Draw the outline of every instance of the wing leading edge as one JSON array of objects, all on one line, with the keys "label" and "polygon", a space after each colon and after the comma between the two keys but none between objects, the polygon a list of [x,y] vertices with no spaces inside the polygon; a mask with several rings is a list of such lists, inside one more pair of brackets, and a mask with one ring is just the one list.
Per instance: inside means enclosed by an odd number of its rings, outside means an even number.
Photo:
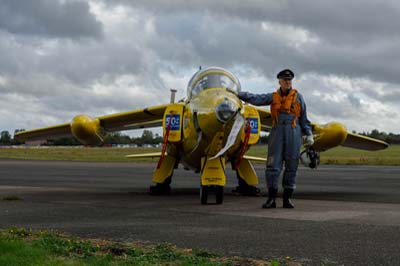
[{"label": "wing leading edge", "polygon": [[[162,124],[164,113],[169,104],[163,105],[140,109],[108,115],[97,117],[91,120],[98,121],[99,128],[97,128],[98,133],[144,128],[158,127],[163,125]],[[74,136],[72,132],[73,121],[70,123],[66,123],[54,126],[42,128],[19,132],[15,134],[15,139],[22,141],[31,141],[40,140],[57,139],[63,137],[69,137]]]},{"label": "wing leading edge", "polygon": [[152,107],[136,110],[114,114],[98,117],[100,121],[100,125],[107,131],[116,131],[132,129],[143,128],[155,127],[162,126],[162,121],[166,108],[171,104],[163,105]]},{"label": "wing leading edge", "polygon": [[[15,134],[15,138],[20,141],[33,141],[51,139],[56,139],[64,137],[69,137],[73,134],[71,134],[71,130],[70,123],[65,123],[59,125],[32,130],[22,131]],[[51,136],[51,138],[48,137]]]},{"label": "wing leading edge", "polygon": [[270,112],[266,110],[259,107],[255,107],[255,108],[259,114],[260,118],[261,126],[261,130],[266,131],[268,131],[270,127],[271,129],[272,123],[272,116]]},{"label": "wing leading edge", "polygon": [[[346,136],[344,142],[339,145],[352,148],[359,149],[373,151],[385,149],[389,146],[386,142],[376,139],[349,132],[347,132],[343,126]],[[261,124],[261,128],[263,131],[267,131],[271,128],[272,124],[272,117],[270,112],[262,108],[256,107],[256,111],[257,110],[260,116]],[[312,130],[314,135],[318,133],[316,129],[323,126],[317,125],[316,127],[313,123]]]}]

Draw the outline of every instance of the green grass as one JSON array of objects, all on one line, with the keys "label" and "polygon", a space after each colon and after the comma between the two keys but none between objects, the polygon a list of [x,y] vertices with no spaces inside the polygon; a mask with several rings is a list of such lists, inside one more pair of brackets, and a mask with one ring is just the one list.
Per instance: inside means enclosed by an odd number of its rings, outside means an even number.
[{"label": "green grass", "polygon": [[178,249],[174,246],[167,244],[153,246],[145,245],[138,243],[123,243],[100,240],[84,240],[74,237],[67,236],[56,232],[36,231],[28,230],[21,228],[14,228],[0,231],[0,265],[25,266],[31,266],[63,265],[73,266],[77,265],[116,266],[126,266],[130,265],[145,266],[157,265],[180,266],[198,265],[201,266],[213,266],[266,265],[288,265],[289,259],[276,260],[272,261],[255,260],[246,258],[234,257],[229,258],[203,251]]},{"label": "green grass", "polygon": [[342,147],[338,147],[327,151],[321,154],[321,160],[323,164],[346,164],[355,165],[353,164],[362,165],[395,165],[400,166],[400,145],[390,145],[388,149],[377,151],[365,151]]},{"label": "green grass", "polygon": [[[0,148],[0,158],[40,160],[54,160],[77,161],[102,162],[157,162],[158,158],[148,159],[131,159],[125,158],[125,155],[137,153],[146,153],[160,151],[160,148],[94,148],[70,147],[72,148],[48,147],[41,148],[35,147],[29,147],[27,148]],[[338,147],[321,153],[321,164],[336,164],[359,165],[400,165],[400,145],[391,145],[387,149],[379,151],[366,151],[342,147]],[[255,145],[250,148],[248,155],[262,157],[266,157],[267,149],[266,145]]]},{"label": "green grass", "polygon": [[46,160],[78,161],[97,162],[127,162],[140,161],[157,162],[158,158],[140,159],[131,159],[125,158],[126,155],[138,153],[148,153],[160,151],[160,148],[121,148],[77,147],[22,147],[20,148],[0,148],[0,158],[5,159],[7,158],[12,159]]}]

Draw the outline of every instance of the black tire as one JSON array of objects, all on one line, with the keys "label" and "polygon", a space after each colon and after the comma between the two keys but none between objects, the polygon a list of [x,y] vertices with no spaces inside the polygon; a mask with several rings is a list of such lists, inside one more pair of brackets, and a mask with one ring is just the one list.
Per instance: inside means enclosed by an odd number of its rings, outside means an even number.
[{"label": "black tire", "polygon": [[224,187],[222,186],[215,186],[216,203],[217,204],[222,204],[223,202],[224,191]]},{"label": "black tire", "polygon": [[209,190],[208,186],[205,186],[201,185],[200,190],[200,200],[202,205],[207,205],[208,195]]}]

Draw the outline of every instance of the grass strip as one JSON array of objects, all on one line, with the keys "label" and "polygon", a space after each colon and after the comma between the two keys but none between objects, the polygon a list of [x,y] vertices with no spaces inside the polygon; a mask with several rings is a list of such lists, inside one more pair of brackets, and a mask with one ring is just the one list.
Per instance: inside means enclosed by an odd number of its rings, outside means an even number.
[{"label": "grass strip", "polygon": [[[124,158],[127,154],[150,153],[160,151],[160,148],[101,148],[79,147],[22,147],[20,148],[0,148],[0,158],[7,159],[51,160],[77,161],[94,162],[157,162],[159,158],[147,159],[134,159]],[[336,164],[345,165],[389,165],[400,166],[400,145],[391,145],[388,149],[377,151],[366,151],[342,147],[337,147],[321,153],[321,164],[327,164],[332,165]],[[249,150],[247,155],[261,157],[265,158],[267,153],[267,145],[254,145]]]},{"label": "grass strip", "polygon": [[268,266],[272,265],[277,266],[301,266],[301,264],[293,261],[288,258],[270,261],[258,260],[246,258],[234,257],[224,257],[220,255],[201,250],[183,249],[179,249],[174,246],[169,244],[153,245],[145,245],[141,243],[122,243],[102,240],[90,239],[81,239],[76,237],[72,237],[55,231],[37,231],[21,228],[12,228],[5,230],[0,230],[0,265],[26,266],[33,265],[38,266],[57,265],[64,266],[79,265],[114,266],[127,265],[148,266],[152,265],[185,266],[193,265],[206,266]]}]

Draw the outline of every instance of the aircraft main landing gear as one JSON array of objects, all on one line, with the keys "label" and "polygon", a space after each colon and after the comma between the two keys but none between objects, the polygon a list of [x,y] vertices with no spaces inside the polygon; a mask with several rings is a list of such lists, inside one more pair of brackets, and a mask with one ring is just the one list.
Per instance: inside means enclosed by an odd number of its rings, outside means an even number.
[{"label": "aircraft main landing gear", "polygon": [[171,177],[169,177],[162,183],[156,183],[156,185],[154,185],[150,186],[149,190],[149,194],[152,195],[168,195],[171,193],[171,189],[170,185],[171,181]]},{"label": "aircraft main landing gear", "polygon": [[212,186],[206,186],[202,185],[200,189],[200,196],[201,204],[204,205],[208,204],[208,195],[211,194],[215,194],[216,202],[218,205],[223,203],[223,192],[224,194],[223,188],[225,187],[216,185]]},{"label": "aircraft main landing gear", "polygon": [[238,186],[233,190],[231,191],[235,194],[233,195],[251,196],[255,196],[253,197],[260,196],[260,189],[255,186],[248,185],[245,180],[240,177],[238,173],[237,175],[238,181]]}]

